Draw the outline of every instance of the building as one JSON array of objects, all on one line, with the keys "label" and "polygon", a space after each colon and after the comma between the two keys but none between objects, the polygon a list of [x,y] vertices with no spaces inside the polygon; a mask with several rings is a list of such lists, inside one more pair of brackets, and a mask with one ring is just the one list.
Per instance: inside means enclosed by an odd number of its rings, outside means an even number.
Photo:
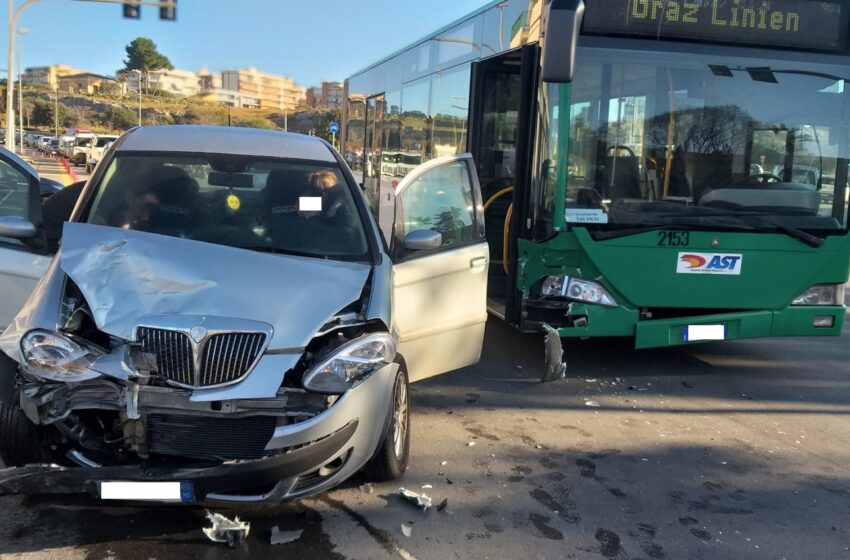
[{"label": "building", "polygon": [[105,76],[89,72],[58,77],[57,82],[58,91],[69,93],[81,93],[85,94],[106,93],[123,93],[124,89],[123,84],[119,84],[118,80]]},{"label": "building", "polygon": [[73,75],[86,74],[90,72],[65,65],[49,65],[51,66],[32,67],[26,68],[23,77],[24,84],[48,86],[51,89],[57,89],[59,78]]},{"label": "building", "polygon": [[321,86],[309,88],[306,93],[306,102],[309,107],[326,109],[341,108],[343,96],[343,84],[339,82],[330,82],[324,81]]},{"label": "building", "polygon": [[[197,95],[201,92],[201,77],[195,72],[174,69],[168,70],[163,69],[146,72],[142,72],[141,79],[142,90],[150,93],[157,92],[167,92],[177,96],[186,97]],[[122,72],[122,76],[126,78],[128,91],[139,92],[139,80],[140,76],[138,72]]]},{"label": "building", "polygon": [[293,111],[298,107],[306,103],[306,90],[297,84],[290,78],[261,72],[254,68],[242,68],[244,69],[226,70],[222,71],[222,89],[237,92],[249,98],[256,98],[259,102],[259,107]]}]

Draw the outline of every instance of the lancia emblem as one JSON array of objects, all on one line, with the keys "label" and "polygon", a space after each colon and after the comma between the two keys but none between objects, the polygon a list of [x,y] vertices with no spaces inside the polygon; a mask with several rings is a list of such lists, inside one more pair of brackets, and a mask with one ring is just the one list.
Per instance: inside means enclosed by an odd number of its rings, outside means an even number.
[{"label": "lancia emblem", "polygon": [[720,243],[719,239],[717,238],[713,238],[711,242],[711,246],[714,247],[718,247]]},{"label": "lancia emblem", "polygon": [[195,326],[191,328],[189,333],[192,340],[197,343],[201,342],[207,335],[207,331],[204,327],[200,326]]}]

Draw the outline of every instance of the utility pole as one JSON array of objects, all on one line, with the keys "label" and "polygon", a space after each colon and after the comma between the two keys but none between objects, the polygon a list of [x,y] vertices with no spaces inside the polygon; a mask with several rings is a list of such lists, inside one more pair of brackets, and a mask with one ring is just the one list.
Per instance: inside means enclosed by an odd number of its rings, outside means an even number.
[{"label": "utility pole", "polygon": [[137,74],[138,105],[138,126],[141,127],[142,125],[142,71],[138,69],[134,69],[131,71]]},{"label": "utility pole", "polygon": [[[18,86],[19,90],[18,93],[19,101],[18,105],[20,134],[17,140],[20,144],[20,151],[23,155],[24,147],[23,138],[24,134],[23,125],[23,79],[22,81],[23,73],[23,67],[21,63],[21,57],[20,53],[21,49],[19,47],[18,52]],[[29,32],[27,28],[20,28],[16,31],[21,35],[24,35]]]},{"label": "utility pole", "polygon": [[58,138],[59,136],[58,103],[58,85],[54,90],[54,110],[55,132],[55,137]]},{"label": "utility pole", "polygon": [[20,17],[24,10],[36,2],[38,0],[26,0],[19,6],[15,8],[15,0],[7,0],[8,20],[7,83],[6,148],[14,152],[15,150],[15,123],[14,102],[15,98],[14,89],[16,38],[17,40],[17,24]]}]

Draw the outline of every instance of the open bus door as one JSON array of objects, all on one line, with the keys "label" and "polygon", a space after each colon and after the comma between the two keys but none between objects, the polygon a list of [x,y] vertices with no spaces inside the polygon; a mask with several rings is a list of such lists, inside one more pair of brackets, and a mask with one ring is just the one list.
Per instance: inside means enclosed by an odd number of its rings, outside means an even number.
[{"label": "open bus door", "polygon": [[491,260],[488,275],[488,309],[491,313],[516,325],[521,317],[519,295],[515,287],[515,271],[517,239],[526,236],[529,229],[529,194],[533,141],[534,112],[538,79],[539,46],[531,44],[475,62],[472,66],[468,151],[474,156],[485,205],[485,221]]}]

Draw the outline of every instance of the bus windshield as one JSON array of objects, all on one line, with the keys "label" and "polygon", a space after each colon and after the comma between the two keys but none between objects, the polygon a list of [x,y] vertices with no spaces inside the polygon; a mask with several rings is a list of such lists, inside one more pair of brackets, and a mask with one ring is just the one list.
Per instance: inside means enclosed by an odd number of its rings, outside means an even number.
[{"label": "bus windshield", "polygon": [[[552,121],[560,121],[550,134],[569,133],[565,221],[570,225],[582,224],[593,229],[611,229],[672,224],[709,226],[732,222],[753,229],[773,229],[780,226],[828,233],[845,231],[847,223],[847,173],[850,139],[848,130],[850,71],[845,67],[777,59],[756,59],[706,54],[583,48],[579,53],[575,79],[570,86],[569,119],[557,117],[558,106],[550,107]],[[551,167],[563,157],[543,162]],[[550,136],[550,145],[560,145]]]}]

